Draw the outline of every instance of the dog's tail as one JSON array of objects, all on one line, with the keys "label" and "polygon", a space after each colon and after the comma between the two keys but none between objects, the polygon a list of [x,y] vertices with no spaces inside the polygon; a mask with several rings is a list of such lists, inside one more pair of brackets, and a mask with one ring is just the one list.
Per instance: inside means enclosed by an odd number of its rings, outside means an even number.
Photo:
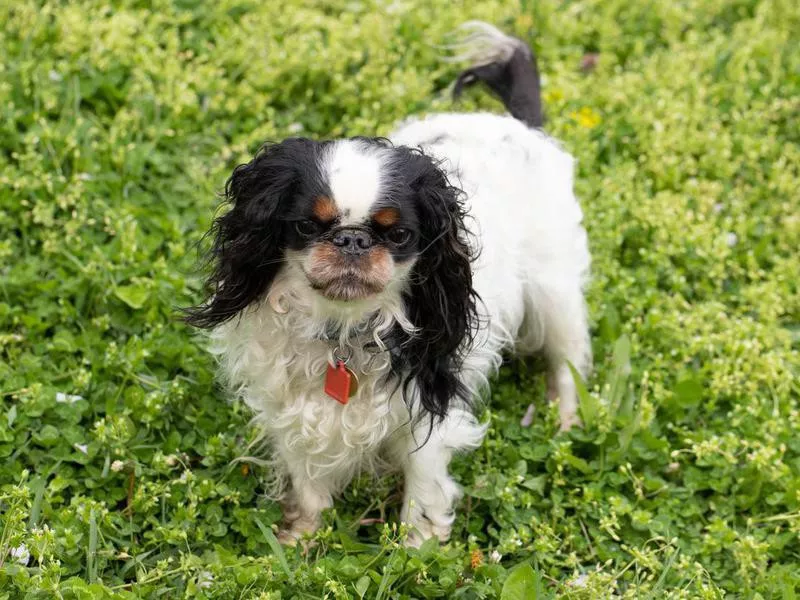
[{"label": "dog's tail", "polygon": [[451,60],[469,60],[473,65],[461,73],[455,83],[453,91],[453,98],[458,100],[464,89],[482,81],[502,100],[507,109],[513,116],[531,127],[541,128],[543,122],[540,87],[540,79],[536,58],[532,50],[521,40],[504,34],[492,25],[479,21],[470,21],[459,27],[467,33],[462,41],[449,47],[457,51],[457,55]]}]

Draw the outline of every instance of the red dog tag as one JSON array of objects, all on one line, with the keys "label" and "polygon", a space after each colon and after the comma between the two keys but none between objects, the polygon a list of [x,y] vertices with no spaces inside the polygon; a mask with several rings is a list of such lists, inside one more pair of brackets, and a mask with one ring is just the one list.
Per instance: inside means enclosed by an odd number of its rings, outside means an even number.
[{"label": "red dog tag", "polygon": [[344,362],[338,361],[335,367],[329,364],[327,368],[324,384],[324,392],[335,400],[344,405],[348,403],[349,398],[353,396],[357,391],[358,387],[358,380],[354,372],[347,368]]}]

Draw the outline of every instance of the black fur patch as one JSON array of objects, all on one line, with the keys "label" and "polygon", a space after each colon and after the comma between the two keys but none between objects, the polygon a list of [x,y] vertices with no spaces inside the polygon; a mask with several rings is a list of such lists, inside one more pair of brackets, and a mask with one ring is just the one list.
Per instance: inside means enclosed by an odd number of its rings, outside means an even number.
[{"label": "black fur patch", "polygon": [[406,399],[410,401],[411,387],[416,387],[421,405],[431,417],[431,423],[445,416],[454,398],[468,404],[472,399],[458,376],[464,356],[475,335],[478,323],[477,305],[478,297],[472,285],[472,263],[476,257],[475,252],[468,244],[462,196],[463,192],[450,184],[445,174],[431,157],[416,149],[397,147],[392,162],[393,184],[401,189],[407,200],[414,203],[419,222],[418,256],[405,295],[407,317],[418,330],[411,336],[397,325],[386,345],[394,349],[392,353],[393,371],[401,375]]},{"label": "black fur patch", "polygon": [[213,270],[206,284],[207,301],[186,311],[185,321],[200,328],[212,328],[232,318],[265,295],[282,264],[285,247],[303,245],[292,224],[305,213],[298,210],[296,198],[304,198],[309,203],[319,196],[331,194],[318,167],[325,143],[302,138],[290,138],[280,143],[263,146],[251,162],[237,166],[225,186],[225,197],[231,209],[216,219],[209,234],[214,238],[208,258]]}]

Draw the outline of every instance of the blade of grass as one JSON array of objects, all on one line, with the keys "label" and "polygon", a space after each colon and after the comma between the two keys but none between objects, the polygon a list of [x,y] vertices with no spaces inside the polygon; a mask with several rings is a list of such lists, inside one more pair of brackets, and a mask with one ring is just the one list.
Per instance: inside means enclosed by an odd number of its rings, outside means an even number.
[{"label": "blade of grass", "polygon": [[375,600],[381,600],[390,582],[391,573],[393,564],[397,555],[395,550],[393,551],[390,556],[384,569],[377,593],[376,592]]},{"label": "blade of grass", "polygon": [[31,487],[35,490],[34,499],[31,507],[28,525],[29,530],[38,524],[46,483],[44,479],[38,478],[32,483]]},{"label": "blade of grass", "polygon": [[[610,389],[609,396],[609,411],[611,415],[616,415],[619,413],[630,413],[630,407],[623,407],[623,398],[627,385],[628,378],[631,370],[630,362],[631,348],[630,340],[626,335],[622,335],[616,341],[613,352],[613,369],[609,374],[609,379],[608,384]],[[622,416],[629,416],[629,414],[625,414]]]},{"label": "blade of grass", "polygon": [[278,559],[279,563],[289,579],[293,581],[293,572],[292,572],[282,547],[273,532],[261,522],[258,517],[254,517],[254,520],[264,536],[267,543]]},{"label": "blade of grass", "polygon": [[94,509],[90,510],[89,531],[89,542],[87,558],[87,578],[90,583],[95,583],[97,578],[97,567],[96,556],[98,540],[98,529],[96,521]]},{"label": "blade of grass", "polygon": [[595,424],[599,410],[598,400],[593,395],[589,393],[580,374],[571,363],[567,363],[570,369],[575,383],[576,389],[579,399],[579,409],[582,421],[584,425],[587,429],[592,429]]}]

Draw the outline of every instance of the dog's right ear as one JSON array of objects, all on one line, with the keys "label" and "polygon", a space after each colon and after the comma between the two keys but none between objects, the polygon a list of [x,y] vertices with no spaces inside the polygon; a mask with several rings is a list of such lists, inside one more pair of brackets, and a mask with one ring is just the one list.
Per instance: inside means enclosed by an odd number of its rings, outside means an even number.
[{"label": "dog's right ear", "polygon": [[206,298],[203,303],[185,310],[187,323],[202,328],[212,328],[227,321],[264,296],[281,266],[284,258],[284,225],[281,217],[290,205],[305,172],[316,164],[321,144],[305,138],[290,138],[280,143],[263,146],[249,163],[237,166],[225,186],[225,200],[231,206],[228,211],[216,219],[208,235],[214,237],[208,258],[213,270],[206,283]]}]

